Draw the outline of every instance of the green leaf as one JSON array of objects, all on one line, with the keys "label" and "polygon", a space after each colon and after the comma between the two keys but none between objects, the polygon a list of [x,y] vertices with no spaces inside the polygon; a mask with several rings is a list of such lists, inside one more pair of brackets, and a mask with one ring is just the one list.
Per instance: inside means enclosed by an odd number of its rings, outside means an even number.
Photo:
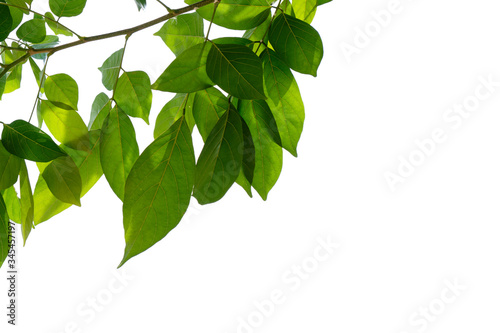
[{"label": "green leaf", "polygon": [[213,44],[208,55],[206,68],[208,76],[224,90],[235,97],[242,99],[265,99],[263,87],[263,83],[262,64],[260,59],[247,47],[241,45],[223,44]]},{"label": "green leaf", "polygon": [[[12,30],[13,23],[13,19],[10,11],[8,6],[4,5],[0,5],[0,41],[4,41],[9,35]],[[4,1],[0,1],[1,2],[5,3]]]},{"label": "green leaf", "polygon": [[276,142],[276,125],[272,115],[267,107],[263,105],[264,101],[240,101],[239,107],[239,111],[242,117],[249,128],[252,136],[255,150],[255,164],[252,185],[263,199],[266,200],[269,192],[275,184],[278,179],[281,172],[283,160],[283,153],[282,149]]},{"label": "green leaf", "polygon": [[[29,60],[30,66],[35,77],[35,78],[38,85],[39,87],[42,83],[41,79],[42,79],[41,71],[39,67],[34,60],[30,57]],[[44,91],[44,90],[43,85],[40,91],[42,94]]]},{"label": "green leaf", "polygon": [[11,31],[14,31],[19,25],[22,22],[23,18],[24,15],[22,10],[18,8],[14,7],[9,7],[10,13],[12,17],[13,22],[12,24]]},{"label": "green leaf", "polygon": [[111,109],[111,102],[108,96],[104,93],[99,93],[94,100],[91,109],[91,113],[88,128],[93,130],[97,129],[101,129],[104,122]]},{"label": "green leaf", "polygon": [[34,204],[32,191],[25,162],[23,160],[21,167],[19,177],[20,175],[20,189],[21,223],[22,233],[24,241],[24,246],[26,243],[26,241],[33,227],[34,215]]},{"label": "green leaf", "polygon": [[[230,29],[239,30],[243,30],[250,29],[257,26],[263,22],[269,14],[272,1],[260,0],[221,0],[217,8],[213,21],[216,24]],[[214,5],[211,4],[197,9],[197,11],[202,17],[208,21],[211,21],[214,10]],[[186,0],[186,4],[194,4],[199,0]]]},{"label": "green leaf", "polygon": [[[245,177],[251,184],[254,176],[255,162],[255,148],[250,130],[247,124],[242,120],[242,136],[243,140],[242,163],[242,170]],[[248,101],[241,101],[242,104]]]},{"label": "green leaf", "polygon": [[164,237],[178,224],[189,205],[194,181],[195,165],[195,157],[190,130],[183,116],[170,127],[171,128],[155,140],[146,148],[132,168],[126,183],[123,210],[123,220],[125,232],[126,248],[120,266],[124,264],[127,260],[149,248]]},{"label": "green leaf", "polygon": [[125,188],[125,183],[128,175],[133,165],[139,156],[139,148],[136,139],[135,131],[132,123],[127,115],[117,107],[114,107],[109,114],[104,123],[101,132],[100,154],[101,164],[104,174],[110,186],[117,196],[123,201]]},{"label": "green leaf", "polygon": [[149,125],[149,115],[151,107],[152,99],[151,83],[148,75],[142,71],[135,71],[133,72],[124,72],[119,78],[115,92],[115,100],[117,105],[126,113],[130,116],[142,118]]},{"label": "green leaf", "polygon": [[63,26],[57,22],[57,21],[54,17],[51,12],[45,12],[46,22],[50,29],[57,35],[73,36],[73,33]]},{"label": "green leaf", "polygon": [[321,38],[318,32],[311,26],[305,22],[285,14],[281,14],[272,23],[269,33],[269,39],[274,49],[280,58],[284,60],[289,67],[298,72],[305,74],[317,75],[317,71],[323,56],[323,46]]},{"label": "green leaf", "polygon": [[[65,149],[75,162],[78,167],[82,181],[82,188],[81,197],[83,197],[95,184],[103,174],[100,163],[100,156],[99,152],[100,140],[100,131],[90,131],[90,138],[91,146],[89,152],[83,152],[66,147]],[[39,224],[58,214],[71,206],[70,204],[63,202],[56,198],[49,189],[41,174],[36,184],[34,193],[35,213],[35,225]]]},{"label": "green leaf", "polygon": [[177,56],[193,46],[204,41],[204,31],[203,18],[195,12],[195,13],[180,15],[169,20],[165,23],[159,31],[154,34],[155,36],[159,36],[176,56]]},{"label": "green leaf", "polygon": [[0,195],[3,196],[5,204],[7,209],[8,215],[13,222],[17,223],[21,223],[21,207],[20,200],[17,195],[16,191],[13,186],[12,186],[4,190],[0,191]]},{"label": "green leaf", "polygon": [[293,156],[297,156],[297,146],[303,127],[305,116],[304,107],[298,86],[291,71],[288,67],[273,51],[268,49],[261,56],[263,60],[264,76],[264,86],[268,97],[267,102],[272,112],[277,124],[282,143],[282,147],[289,151]]},{"label": "green leaf", "polygon": [[38,128],[23,120],[16,120],[10,124],[4,124],[4,128],[2,134],[2,142],[7,151],[22,158],[39,162],[48,162],[61,156],[65,156],[67,154],[60,149],[48,135]]},{"label": "green leaf", "polygon": [[122,48],[114,53],[105,60],[102,66],[98,68],[102,75],[102,82],[106,89],[113,90],[114,86],[119,74],[121,62],[123,57],[124,49]]},{"label": "green leaf", "polygon": [[197,127],[205,143],[210,133],[221,117],[229,108],[228,98],[221,93],[217,88],[210,88],[209,89],[203,90],[196,93],[193,100],[193,114]]},{"label": "green leaf", "polygon": [[70,156],[65,156],[56,159],[49,163],[42,172],[42,176],[53,195],[58,199],[63,202],[76,205],[81,207],[80,199],[82,192],[82,180],[77,166]]},{"label": "green leaf", "polygon": [[60,17],[71,17],[80,15],[85,7],[86,3],[86,0],[49,0],[49,6],[51,11],[56,15]]},{"label": "green leaf", "polygon": [[318,0],[318,6],[323,5],[332,1],[333,0]]},{"label": "green leaf", "polygon": [[241,169],[239,174],[238,177],[235,182],[242,187],[249,196],[251,199],[253,196],[251,184],[245,176],[243,172],[243,169]]},{"label": "green leaf", "polygon": [[312,22],[316,13],[317,8],[318,4],[318,0],[293,0],[293,9],[295,13],[295,17],[309,24]]},{"label": "green leaf", "polygon": [[139,11],[142,9],[145,9],[146,5],[146,0],[135,0],[135,2],[137,6]]},{"label": "green leaf", "polygon": [[48,101],[42,99],[41,104],[41,114],[49,130],[59,142],[74,149],[85,150],[89,148],[89,139],[87,127],[78,113],[74,110],[67,110],[60,108]]},{"label": "green leaf", "polygon": [[158,115],[156,121],[154,131],[154,138],[156,139],[166,131],[179,119],[186,113],[186,121],[191,131],[194,126],[194,120],[187,116],[192,112],[192,107],[194,96],[194,94],[176,94],[162,109]]},{"label": "green leaf", "polygon": [[0,268],[3,264],[3,263],[7,257],[10,248],[9,243],[9,218],[4,200],[0,194]]},{"label": "green leaf", "polygon": [[213,86],[214,84],[207,75],[206,67],[207,59],[210,49],[210,44],[206,43],[197,44],[185,51],[176,58],[159,77],[152,87],[152,89],[163,91],[182,93],[189,93],[198,91]]},{"label": "green leaf", "polygon": [[0,99],[1,101],[4,92],[6,83],[7,75],[2,75],[4,76],[0,77]]},{"label": "green leaf", "polygon": [[222,198],[238,177],[242,164],[243,140],[241,118],[232,105],[230,105],[229,109],[224,113],[210,133],[200,154],[197,162],[196,171],[195,183],[193,196],[197,199],[200,204],[206,204],[215,202]]},{"label": "green leaf", "polygon": [[8,73],[4,89],[4,94],[10,93],[20,88],[21,81],[22,77],[22,65],[20,64],[16,66]]},{"label": "green leaf", "polygon": [[40,43],[45,39],[46,35],[45,21],[41,19],[32,19],[27,21],[20,26],[17,31],[16,34],[18,38],[27,42],[34,43]]},{"label": "green leaf", "polygon": [[22,161],[22,159],[12,154],[5,149],[1,141],[0,142],[0,191],[8,188],[15,184],[17,180]]},{"label": "green leaf", "polygon": [[75,80],[66,74],[57,74],[49,76],[45,79],[44,87],[46,96],[49,101],[60,108],[71,110],[78,110],[77,106],[78,102],[78,86]]}]

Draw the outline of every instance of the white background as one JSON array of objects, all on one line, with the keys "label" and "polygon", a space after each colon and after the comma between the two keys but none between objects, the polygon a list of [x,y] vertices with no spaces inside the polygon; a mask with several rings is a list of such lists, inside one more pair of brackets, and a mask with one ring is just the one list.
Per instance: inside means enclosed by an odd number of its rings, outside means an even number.
[{"label": "white background", "polygon": [[[49,333],[74,332],[242,332],[390,333],[437,332],[499,332],[500,300],[499,238],[500,162],[500,87],[455,129],[443,117],[446,110],[474,95],[480,75],[500,81],[499,6],[496,1],[401,0],[399,14],[348,61],[341,49],[342,43],[353,44],[358,31],[375,20],[370,13],[388,8],[390,0],[336,0],[320,8],[313,25],[323,36],[325,56],[317,78],[296,74],[306,107],[306,121],[296,160],[286,152],[282,175],[265,203],[257,195],[250,199],[235,185],[221,202],[201,207],[195,201],[181,224],[154,247],[129,261],[119,272],[134,277],[92,318],[78,314],[92,296],[106,300],[124,249],[121,205],[103,178],[82,200],[82,208],[73,207],[35,228],[19,256],[19,325],[15,329],[6,324],[7,285],[5,267],[0,270],[0,331]],[[47,73],[69,73],[80,85],[80,113],[87,122],[93,97],[103,90],[97,68],[113,52],[122,47],[123,37],[59,52],[50,59]],[[128,27],[164,14],[164,9],[151,0],[145,12],[138,13],[132,0],[89,0],[83,15],[61,21],[86,36]],[[173,58],[159,37],[152,37],[160,25],[131,37],[123,63],[126,70],[146,70],[154,80]],[[397,171],[400,156],[407,159],[417,148],[414,140],[425,140],[436,129],[442,129],[448,138],[392,192],[383,174]],[[5,96],[0,105],[1,120],[28,119],[37,90],[29,67],[25,67],[23,89]],[[341,245],[312,271],[294,290],[289,271],[293,265],[313,265],[317,239],[333,239]],[[274,289],[283,292],[282,302],[266,318],[258,314],[255,302],[269,300]],[[152,141],[152,128],[135,119],[141,151]],[[170,94],[154,94],[152,122]],[[447,281],[467,287],[456,296],[447,289]],[[436,314],[424,321],[417,312],[431,306]],[[250,315],[255,326],[237,329]],[[43,10],[47,5],[35,0],[36,8]],[[71,330],[71,322],[76,322],[78,330]],[[176,8],[183,4],[166,1]]]}]

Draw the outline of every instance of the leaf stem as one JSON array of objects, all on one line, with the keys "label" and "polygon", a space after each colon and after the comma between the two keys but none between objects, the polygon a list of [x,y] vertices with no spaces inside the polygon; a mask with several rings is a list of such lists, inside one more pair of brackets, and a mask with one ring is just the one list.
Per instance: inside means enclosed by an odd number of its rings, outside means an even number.
[{"label": "leaf stem", "polygon": [[45,62],[43,69],[41,73],[40,83],[35,101],[30,117],[28,121],[29,122],[31,122],[32,117],[36,108],[38,102],[40,98],[40,96],[41,90],[44,84],[45,78],[45,74],[47,65],[51,54],[48,54],[46,59]]},{"label": "leaf stem", "polygon": [[208,40],[212,25],[213,25],[213,21],[215,17],[216,12],[218,7],[218,5],[220,2],[220,0],[215,0],[214,3],[214,8],[210,22],[206,36],[205,41],[209,41]]},{"label": "leaf stem", "polygon": [[126,35],[125,37],[125,41],[122,54],[121,57],[118,71],[113,87],[113,91],[111,99],[116,105],[116,101],[114,99],[116,89],[119,77],[120,77],[120,71],[122,71],[123,70],[122,65],[123,65],[123,61],[127,45],[128,40],[130,36],[131,35]]}]

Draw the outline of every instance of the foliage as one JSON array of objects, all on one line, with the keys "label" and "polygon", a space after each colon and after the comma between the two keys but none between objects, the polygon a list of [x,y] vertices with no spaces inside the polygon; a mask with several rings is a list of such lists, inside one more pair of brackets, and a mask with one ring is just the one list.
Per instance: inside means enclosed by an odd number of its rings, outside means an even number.
[{"label": "foliage", "polygon": [[[7,237],[9,219],[21,225],[24,242],[34,227],[73,205],[80,206],[80,200],[103,175],[116,195],[123,203],[123,219],[126,247],[120,266],[132,257],[146,250],[167,235],[181,221],[193,195],[201,205],[219,201],[236,182],[252,197],[252,187],[265,200],[281,174],[284,149],[296,156],[305,116],[303,103],[293,71],[315,76],[323,56],[323,46],[319,33],[310,25],[319,7],[330,0],[201,0],[186,0],[187,6],[174,11],[161,3],[168,12],[157,19],[135,27],[86,38],[59,22],[62,16],[68,18],[80,15],[85,10],[86,0],[49,0],[50,11],[43,14],[31,10],[32,0],[0,0],[0,96],[21,88],[22,68],[28,62],[39,87],[30,119],[3,123],[0,144],[0,266],[5,259],[8,247]],[[47,75],[46,70],[50,57],[55,53],[90,42],[120,36],[125,38],[124,47],[109,55],[102,55],[102,85],[112,94],[101,93],[96,97],[87,124],[78,111],[79,86],[73,78],[63,73]],[[122,64],[128,40],[134,33],[160,23],[164,24],[156,33],[176,57],[160,76],[153,80],[143,71],[124,71]],[[139,118],[149,124],[153,90],[176,94],[162,109],[154,123],[154,141],[140,153],[131,117]],[[210,39],[212,23],[231,30],[244,30],[241,38],[230,37]],[[192,134],[195,126],[206,144],[197,158],[194,153]],[[39,172],[38,181],[31,187],[26,164],[35,162]],[[72,42],[60,45],[58,35],[74,38]],[[146,0],[134,0],[139,10],[146,9]],[[30,123],[36,110],[37,126]],[[49,133],[41,129],[44,123]]]}]

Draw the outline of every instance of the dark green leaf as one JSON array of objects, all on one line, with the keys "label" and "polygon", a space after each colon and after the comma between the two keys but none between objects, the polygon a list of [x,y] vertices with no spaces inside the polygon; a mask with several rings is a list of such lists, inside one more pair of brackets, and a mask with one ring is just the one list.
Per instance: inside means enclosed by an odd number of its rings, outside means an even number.
[{"label": "dark green leaf", "polygon": [[51,12],[45,12],[46,22],[50,29],[57,35],[73,36],[73,33],[68,30],[60,24],[57,21],[54,17]]},{"label": "dark green leaf", "polygon": [[263,83],[262,64],[260,59],[247,47],[241,45],[223,44],[213,44],[208,55],[206,68],[208,76],[223,89],[230,94],[241,99],[265,99],[263,88]]},{"label": "dark green leaf", "polygon": [[269,39],[274,49],[279,56],[289,67],[298,72],[315,76],[317,75],[317,71],[323,56],[323,47],[320,35],[312,26],[305,22],[285,14],[281,14],[272,23],[269,33]]},{"label": "dark green leaf", "polygon": [[224,113],[210,133],[201,152],[197,162],[196,171],[195,183],[193,196],[197,199],[200,204],[206,204],[215,202],[222,198],[238,177],[242,164],[243,142],[241,118],[232,105],[230,105],[229,109]]},{"label": "dark green leaf", "polygon": [[113,53],[113,54],[105,60],[102,66],[98,68],[102,74],[102,82],[106,89],[113,90],[114,86],[119,74],[122,59],[124,50],[123,48]]},{"label": "dark green leaf", "polygon": [[40,162],[48,162],[61,156],[65,156],[67,154],[60,149],[48,135],[38,128],[23,120],[16,120],[10,124],[4,124],[4,128],[2,134],[2,141],[5,148],[11,153],[25,159]]},{"label": "dark green leaf", "polygon": [[[66,147],[65,149],[75,162],[78,167],[82,181],[82,187],[81,198],[90,190],[103,174],[100,163],[100,156],[99,152],[100,140],[100,131],[90,131],[90,138],[91,146],[89,152],[83,152]],[[35,187],[34,195],[35,211],[35,225],[39,224],[58,214],[71,206],[71,204],[65,203],[56,198],[49,189],[44,179],[40,176]]]},{"label": "dark green leaf", "polygon": [[96,97],[93,103],[91,109],[91,113],[88,128],[93,130],[102,128],[103,123],[109,113],[111,109],[111,102],[108,96],[104,93],[99,93]]},{"label": "dark green leaf", "polygon": [[31,231],[33,226],[34,216],[34,204],[32,191],[25,162],[23,160],[21,167],[19,177],[20,175],[20,191],[21,219],[21,223],[22,233],[24,241],[24,246],[26,243],[26,241]]},{"label": "dark green leaf", "polygon": [[118,197],[123,201],[125,188],[125,183],[128,175],[133,165],[139,156],[139,148],[136,139],[135,131],[132,123],[127,115],[116,106],[110,112],[102,127],[101,134],[100,153],[101,165],[105,176],[112,189]]},{"label": "dark green leaf", "polygon": [[332,1],[333,0],[318,0],[318,6],[321,5],[323,5]]},{"label": "dark green leaf", "polygon": [[267,102],[272,112],[278,128],[283,148],[287,149],[292,155],[297,156],[297,146],[303,127],[305,116],[304,107],[298,86],[290,70],[273,51],[268,49],[261,56],[263,60],[265,90],[268,97]]},{"label": "dark green leaf", "polygon": [[183,116],[170,128],[145,149],[133,167],[126,182],[123,212],[126,246],[120,266],[134,256],[146,250],[160,240],[178,224],[185,212],[189,204],[193,187],[195,168],[195,159],[190,130]]},{"label": "dark green leaf", "polygon": [[196,13],[192,13],[190,14],[186,14],[180,15],[169,20],[165,23],[159,31],[154,34],[155,36],[159,36],[176,56],[180,55],[181,53],[195,45],[204,41],[204,30],[202,17]]},{"label": "dark green leaf", "polygon": [[[272,1],[262,0],[221,0],[218,6],[213,22],[218,25],[231,29],[238,30],[243,30],[250,29],[257,26],[263,22],[269,14]],[[211,20],[214,10],[214,4],[200,7],[197,11],[202,17],[208,21]],[[186,0],[185,2],[189,4],[194,4],[199,0]]]},{"label": "dark green leaf", "polygon": [[255,150],[255,166],[252,185],[263,199],[266,200],[268,194],[278,179],[281,172],[283,160],[283,153],[282,149],[276,142],[276,125],[272,116],[267,108],[261,104],[266,102],[260,101],[240,101],[239,107],[239,111],[249,128],[253,139]]},{"label": "dark green leaf", "polygon": [[194,94],[176,94],[162,109],[158,115],[156,121],[154,131],[154,138],[156,139],[166,131],[180,118],[186,113],[186,121],[191,131],[194,126],[194,119],[191,119],[193,115],[189,116],[188,115],[192,114],[192,107],[194,96]]},{"label": "dark green leaf", "polygon": [[214,84],[207,75],[206,68],[207,59],[210,49],[210,44],[206,43],[197,44],[185,51],[176,58],[159,77],[152,87],[152,89],[163,91],[182,93],[189,93],[198,91],[213,86]]},{"label": "dark green leaf", "polygon": [[17,180],[22,161],[22,159],[12,154],[5,149],[1,141],[0,142],[0,191],[8,188],[15,184]]},{"label": "dark green leaf", "polygon": [[78,110],[77,106],[79,94],[78,93],[78,86],[75,80],[66,74],[57,74],[55,75],[48,76],[45,80],[44,88],[47,99],[53,104],[61,108],[72,110]]},{"label": "dark green leaf", "polygon": [[4,76],[0,77],[0,99],[1,101],[4,92],[6,83],[7,75],[2,75]]},{"label": "dark green leaf", "polygon": [[82,180],[77,166],[70,156],[65,156],[56,159],[49,163],[42,172],[42,176],[51,192],[55,197],[63,202],[80,206],[80,199],[82,192]]},{"label": "dark green leaf", "polygon": [[0,194],[0,268],[3,264],[3,263],[7,257],[10,248],[9,243],[9,217],[7,212],[7,208],[3,198]]},{"label": "dark green leaf", "polygon": [[45,21],[41,19],[34,19],[27,21],[20,26],[17,31],[16,34],[19,39],[32,43],[40,43],[45,39],[46,35]]},{"label": "dark green leaf", "polygon": [[[11,13],[8,6],[4,5],[0,5],[0,41],[4,41],[9,35],[12,30],[13,22],[13,17],[12,19]],[[0,1],[1,2],[5,3],[4,1]]]},{"label": "dark green leaf", "polygon": [[52,12],[56,15],[60,17],[68,17],[77,16],[81,14],[86,4],[86,0],[49,0],[49,5]]},{"label": "dark green leaf", "polygon": [[149,77],[145,72],[139,71],[133,72],[124,72],[119,78],[115,92],[115,100],[117,105],[126,113],[130,116],[142,118],[149,125],[149,115],[151,107],[152,99],[151,83]]},{"label": "dark green leaf", "polygon": [[19,197],[17,195],[16,191],[13,185],[7,189],[0,191],[0,195],[2,195],[4,199],[5,204],[7,208],[8,215],[13,222],[17,223],[21,223],[21,206]]},{"label": "dark green leaf", "polygon": [[[242,170],[245,177],[251,184],[254,176],[255,162],[255,148],[250,130],[247,124],[242,120],[242,136],[243,140],[242,163]],[[243,100],[240,102],[242,103],[249,102]]]},{"label": "dark green leaf", "polygon": [[139,11],[142,9],[144,9],[146,6],[146,0],[135,0],[135,2],[137,6]]},{"label": "dark green leaf", "polygon": [[50,102],[42,99],[41,106],[41,114],[49,130],[59,142],[74,149],[85,150],[89,148],[89,140],[87,127],[78,113],[74,110],[67,110],[59,108]]}]

